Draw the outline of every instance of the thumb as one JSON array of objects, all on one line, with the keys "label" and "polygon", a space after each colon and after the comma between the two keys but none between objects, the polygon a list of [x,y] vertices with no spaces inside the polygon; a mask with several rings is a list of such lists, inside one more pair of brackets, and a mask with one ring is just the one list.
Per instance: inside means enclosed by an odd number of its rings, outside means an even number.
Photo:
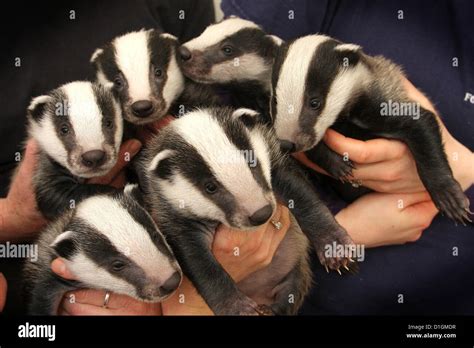
[{"label": "thumb", "polygon": [[74,280],[75,278],[73,274],[68,270],[65,262],[64,259],[60,258],[56,258],[56,259],[52,261],[51,266],[52,271],[62,278],[70,280]]}]

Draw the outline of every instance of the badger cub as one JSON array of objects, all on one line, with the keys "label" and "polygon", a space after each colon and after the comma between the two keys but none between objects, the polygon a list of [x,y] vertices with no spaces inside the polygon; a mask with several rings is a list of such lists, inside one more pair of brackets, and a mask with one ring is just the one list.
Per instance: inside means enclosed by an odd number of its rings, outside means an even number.
[{"label": "badger cub", "polygon": [[112,89],[114,93],[120,102],[124,118],[128,123],[135,125],[145,125],[159,120],[169,113],[180,116],[189,108],[195,106],[214,105],[218,103],[219,99],[209,88],[198,86],[184,77],[178,65],[177,58],[178,40],[174,36],[154,29],[131,32],[115,38],[110,42],[95,51],[91,58],[98,82]]},{"label": "badger cub", "polygon": [[[129,185],[122,191],[90,197],[78,204],[75,210],[67,212],[43,230],[38,239],[39,256],[37,262],[27,261],[24,271],[25,287],[28,300],[28,312],[33,315],[56,315],[59,304],[65,292],[81,288],[101,289],[130,296],[139,300],[153,302],[162,301],[171,295],[179,286],[182,276],[181,270],[168,244],[150,216],[135,199],[134,192],[137,188]],[[64,258],[68,268],[75,277],[74,281],[63,279],[51,271],[50,264],[57,257]]]},{"label": "badger cub", "polygon": [[[420,110],[415,114],[396,116],[387,116],[383,114],[382,107],[387,104],[408,105],[416,103],[407,96],[402,83],[403,73],[400,67],[381,56],[367,56],[358,45],[342,43],[324,35],[311,35],[283,44],[273,70],[273,95],[272,106],[276,132],[280,140],[287,142],[292,151],[301,151],[310,149],[319,143],[327,129],[331,126],[349,136],[364,139],[379,137],[400,140],[407,144],[415,159],[419,176],[438,209],[452,219],[459,222],[469,219],[468,212],[469,202],[458,183],[454,178],[444,150],[438,120],[432,112],[418,105],[412,110]],[[293,66],[298,66],[300,70],[296,74]]]},{"label": "badger cub", "polygon": [[38,167],[33,179],[34,188],[39,209],[47,218],[52,219],[79,202],[84,198],[99,192],[109,192],[110,188],[104,185],[85,184],[85,179],[104,175],[115,165],[122,139],[123,123],[119,105],[110,91],[99,85],[83,81],[78,81],[63,85],[47,94],[33,99],[27,111],[29,136],[39,144]]},{"label": "badger cub", "polygon": [[[335,258],[324,255],[327,245],[349,245],[353,242],[318,197],[290,157],[281,154],[277,140],[271,128],[261,121],[257,112],[247,109],[214,108],[194,111],[168,125],[151,141],[140,162],[139,176],[145,204],[160,228],[165,234],[184,272],[195,285],[212,310],[219,315],[251,315],[260,312],[261,308],[241,291],[213,256],[211,246],[216,226],[221,223],[232,228],[250,230],[267,222],[273,214],[278,199],[291,207],[291,211],[322,263],[333,270],[347,264],[348,258]],[[275,265],[270,265],[263,280],[254,278],[245,285],[246,294],[256,292],[260,286],[267,291],[267,303],[276,314],[295,313],[297,308],[288,303],[289,294],[294,294],[296,305],[300,305],[308,286],[307,247],[295,222],[275,256]]]},{"label": "badger cub", "polygon": [[274,58],[282,40],[266,33],[256,23],[232,16],[209,26],[201,35],[185,43],[179,48],[180,62],[183,73],[192,80],[201,83],[223,87],[231,92],[232,105],[236,107],[246,107],[254,109],[266,116],[268,116],[271,87],[271,72]]}]

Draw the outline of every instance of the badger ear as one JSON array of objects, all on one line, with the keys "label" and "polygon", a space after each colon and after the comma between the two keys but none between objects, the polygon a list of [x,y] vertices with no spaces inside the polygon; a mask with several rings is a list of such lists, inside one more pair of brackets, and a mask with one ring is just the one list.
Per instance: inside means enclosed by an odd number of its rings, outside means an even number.
[{"label": "badger ear", "polygon": [[284,41],[280,38],[274,35],[266,35],[265,37],[269,38],[276,46],[281,46],[281,45]]},{"label": "badger ear", "polygon": [[142,207],[144,204],[143,194],[138,184],[127,184],[124,188],[124,195],[127,196],[138,202]]},{"label": "badger ear", "polygon": [[245,108],[240,108],[236,110],[235,110],[232,115],[232,119],[242,121],[247,128],[253,128],[256,124],[261,122],[261,115],[256,111],[251,109]]},{"label": "badger ear", "polygon": [[90,59],[90,62],[93,64],[95,64],[100,56],[103,54],[104,50],[101,48],[99,48],[95,50]]},{"label": "badger ear", "polygon": [[341,44],[335,47],[335,49],[339,55],[341,64],[344,67],[355,66],[359,61],[361,56],[362,50],[361,46],[354,44]]},{"label": "badger ear", "polygon": [[43,115],[45,110],[48,103],[52,101],[52,97],[48,95],[44,95],[33,98],[29,105],[27,110],[28,116],[32,118],[36,122],[40,121]]},{"label": "badger ear", "polygon": [[74,239],[74,232],[69,230],[59,234],[50,246],[54,249],[58,256],[68,259],[76,252],[77,248],[76,243]]},{"label": "badger ear", "polygon": [[151,161],[147,169],[150,172],[155,171],[160,178],[166,178],[169,174],[168,168],[164,168],[164,166],[160,166],[160,164],[164,162],[172,156],[174,152],[171,150],[167,149],[162,151],[155,155]]}]

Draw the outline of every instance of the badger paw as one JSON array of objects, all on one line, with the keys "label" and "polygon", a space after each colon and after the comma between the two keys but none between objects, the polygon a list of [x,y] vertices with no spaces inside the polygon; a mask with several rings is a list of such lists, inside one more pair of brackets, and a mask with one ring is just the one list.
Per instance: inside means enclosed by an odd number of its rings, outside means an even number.
[{"label": "badger paw", "polygon": [[441,188],[430,191],[431,198],[442,215],[444,215],[458,223],[465,225],[467,221],[473,223],[469,216],[473,214],[469,209],[469,200],[463,192],[459,184],[457,182],[454,184],[447,185]]},{"label": "badger paw", "polygon": [[325,268],[328,273],[331,269],[341,274],[345,271],[352,272],[357,272],[357,266],[355,262],[356,254],[356,249],[352,240],[345,230],[341,230],[330,234],[321,239],[315,247],[316,253],[320,262]]},{"label": "badger paw", "polygon": [[262,315],[260,307],[263,305],[259,305],[251,299],[247,297],[243,296],[231,301],[226,301],[226,303],[221,305],[215,312],[216,315],[222,315],[255,316]]}]

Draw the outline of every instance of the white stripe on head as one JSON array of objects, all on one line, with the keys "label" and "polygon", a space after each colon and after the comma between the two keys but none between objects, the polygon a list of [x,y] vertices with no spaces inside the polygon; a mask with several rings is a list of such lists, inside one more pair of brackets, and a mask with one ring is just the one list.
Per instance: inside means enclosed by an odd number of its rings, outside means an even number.
[{"label": "white stripe on head", "polygon": [[330,38],[322,35],[311,35],[297,39],[289,46],[286,58],[281,68],[276,88],[277,105],[276,112],[275,127],[279,139],[293,141],[298,131],[298,120],[302,109],[307,75],[314,54],[318,46]]},{"label": "white stripe on head", "polygon": [[255,179],[252,174],[244,155],[230,140],[217,120],[206,111],[198,110],[190,113],[185,117],[175,120],[170,126],[191,145],[196,149],[214,174],[216,178],[235,198],[238,203],[240,208],[244,209],[250,213],[254,212],[268,204],[263,194],[262,188]]},{"label": "white stripe on head", "polygon": [[102,129],[102,120],[103,116],[96,100],[91,82],[79,81],[64,85],[61,89],[65,94],[68,102],[67,106],[68,116],[74,130],[76,142],[81,146],[84,152],[98,149],[102,149],[105,140]]},{"label": "white stripe on head", "polygon": [[216,44],[220,42],[225,38],[243,29],[248,28],[260,28],[258,25],[250,21],[235,17],[230,18],[226,19],[221,22],[208,26],[201,35],[196,38],[191,40],[183,45],[190,50],[203,50],[208,47]]},{"label": "white stripe on head", "polygon": [[148,32],[142,29],[141,31],[129,33],[114,39],[113,44],[115,48],[115,56],[118,67],[127,79],[128,87],[128,92],[133,101],[144,100],[148,100],[151,93],[149,78],[150,61],[148,45]]},{"label": "white stripe on head", "polygon": [[124,294],[130,296],[139,297],[134,286],[123,279],[115,276],[99,266],[82,253],[75,254],[71,260],[65,260],[67,267],[75,277],[79,281],[92,288],[103,288],[120,294]]},{"label": "white stripe on head", "polygon": [[208,77],[214,81],[219,82],[228,82],[234,80],[249,80],[268,81],[269,83],[271,65],[265,63],[265,61],[262,57],[255,53],[246,53],[232,60],[225,61],[221,63],[213,65]]},{"label": "white stripe on head", "polygon": [[107,237],[117,250],[132,260],[143,269],[148,276],[153,277],[163,282],[167,280],[175,271],[167,257],[158,250],[144,226],[134,219],[132,215],[116,200],[106,196],[96,196],[83,201],[77,208],[77,217],[84,219],[91,226]]},{"label": "white stripe on head", "polygon": [[192,213],[202,218],[211,218],[227,224],[228,226],[230,223],[226,219],[225,213],[210,199],[202,194],[191,182],[180,173],[176,173],[173,177],[173,181],[160,181],[159,184],[163,194],[174,207],[175,209],[179,210],[183,209]]},{"label": "white stripe on head", "polygon": [[167,69],[167,80],[162,93],[164,99],[168,108],[171,106],[171,105],[183,91],[185,82],[184,81],[184,77],[177,63],[176,59],[175,48],[171,47],[171,54],[169,62]]},{"label": "white stripe on head", "polygon": [[366,67],[362,64],[357,64],[355,67],[342,69],[340,71],[332,83],[327,96],[325,106],[317,120],[315,127],[316,143],[322,139],[327,129],[334,124],[338,116],[345,106],[356,88],[361,87],[370,77],[370,73]]}]

